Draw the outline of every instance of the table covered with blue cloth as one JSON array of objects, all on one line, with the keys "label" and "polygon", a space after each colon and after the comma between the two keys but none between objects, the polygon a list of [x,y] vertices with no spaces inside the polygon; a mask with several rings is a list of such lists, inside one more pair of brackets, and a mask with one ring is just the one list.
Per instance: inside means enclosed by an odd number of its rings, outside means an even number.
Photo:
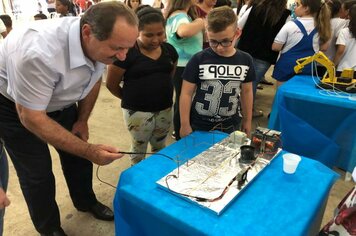
[{"label": "table covered with blue cloth", "polygon": [[[164,156],[156,154],[123,172],[120,178],[114,200],[115,226],[116,235],[121,236],[135,235],[139,236],[150,235],[156,236],[161,235],[240,235],[314,235],[318,232],[330,189],[338,177],[336,173],[317,161],[303,157],[294,176],[285,174],[282,169],[282,155],[277,156],[226,208],[221,215],[217,215],[208,210],[158,187],[157,181],[177,167],[175,162]],[[200,153],[227,136],[223,133],[195,132],[189,136],[171,145],[159,152],[170,157],[183,156],[191,158]]]},{"label": "table covered with blue cloth", "polygon": [[316,88],[314,79],[310,76],[296,76],[281,86],[277,91],[273,105],[268,127],[282,132],[282,137],[283,149],[301,155],[318,160],[330,167],[335,166],[339,167],[351,173],[356,164],[356,101],[350,99],[344,95],[341,96]]}]

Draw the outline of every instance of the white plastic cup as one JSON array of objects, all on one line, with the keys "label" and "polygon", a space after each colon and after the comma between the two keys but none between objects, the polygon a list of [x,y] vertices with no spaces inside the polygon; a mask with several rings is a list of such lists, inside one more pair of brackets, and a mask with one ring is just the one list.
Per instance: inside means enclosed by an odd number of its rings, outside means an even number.
[{"label": "white plastic cup", "polygon": [[295,173],[296,170],[300,161],[301,161],[301,157],[298,155],[290,153],[287,153],[283,155],[283,171],[288,174],[291,174]]}]

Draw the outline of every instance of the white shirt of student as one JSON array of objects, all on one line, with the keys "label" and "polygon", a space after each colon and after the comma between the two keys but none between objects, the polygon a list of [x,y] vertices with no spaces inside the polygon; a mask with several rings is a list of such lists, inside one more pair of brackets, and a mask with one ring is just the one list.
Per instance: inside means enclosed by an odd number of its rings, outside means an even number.
[{"label": "white shirt of student", "polygon": [[332,18],[331,21],[332,35],[330,40],[329,41],[329,45],[327,50],[325,53],[326,56],[331,60],[333,60],[335,56],[336,46],[335,44],[338,36],[340,32],[340,30],[348,26],[349,20],[342,19],[338,17],[334,18]]},{"label": "white shirt of student", "polygon": [[[281,53],[285,53],[299,43],[303,37],[303,34],[297,25],[292,21],[288,21],[282,28],[277,35],[274,41],[275,42],[280,44],[284,44],[283,48],[281,52]],[[308,35],[312,32],[315,27],[314,24],[314,19],[311,17],[304,17],[302,18],[297,18],[303,25]],[[319,37],[318,33],[316,33],[313,38],[313,48],[315,52],[319,51]]]},{"label": "white shirt of student", "polygon": [[4,42],[0,47],[0,93],[9,99],[27,108],[35,110],[45,110],[49,112],[61,110],[69,106],[86,97],[97,81],[101,78],[105,65],[98,62],[94,64],[90,59],[85,56],[81,46],[80,35],[80,18],[72,17],[65,17],[63,18],[38,21],[34,21],[29,26],[14,29]]},{"label": "white shirt of student", "polygon": [[350,28],[345,28],[340,31],[340,32],[336,42],[336,45],[344,45],[345,47],[345,51],[337,67],[337,71],[342,71],[343,69],[350,68],[356,69],[356,40],[352,35],[349,29]]},{"label": "white shirt of student", "polygon": [[6,27],[2,20],[0,18],[0,43],[2,43],[3,39],[3,35],[2,37],[1,33],[6,32]]}]

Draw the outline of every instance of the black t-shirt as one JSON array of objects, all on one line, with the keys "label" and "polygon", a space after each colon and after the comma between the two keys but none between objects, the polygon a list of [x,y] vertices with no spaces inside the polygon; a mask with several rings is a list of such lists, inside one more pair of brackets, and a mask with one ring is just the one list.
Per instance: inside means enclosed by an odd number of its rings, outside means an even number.
[{"label": "black t-shirt", "polygon": [[289,10],[285,9],[281,15],[280,19],[276,24],[272,26],[263,22],[265,17],[266,12],[260,13],[262,14],[257,14],[255,5],[251,10],[245,25],[237,47],[242,50],[248,53],[253,57],[270,63],[275,64],[279,54],[280,53],[272,50],[272,45],[276,36],[285,23],[287,19],[291,12]]},{"label": "black t-shirt", "polygon": [[241,116],[240,109],[240,95],[241,83],[247,83],[255,80],[255,72],[252,57],[239,49],[232,57],[224,57],[217,55],[210,47],[194,55],[187,65],[182,76],[184,80],[196,84],[197,86],[195,94],[192,103],[190,118],[191,125],[199,130],[209,130],[219,124],[226,128],[230,126],[236,126],[239,121]]},{"label": "black t-shirt", "polygon": [[126,109],[137,111],[150,112],[160,111],[168,108],[172,106],[173,89],[172,82],[172,72],[174,65],[178,59],[178,55],[174,47],[167,43],[163,43],[161,47],[162,51],[161,56],[156,60],[143,55],[140,51],[137,44],[128,51],[125,61],[115,61],[114,65],[126,70],[124,74],[121,106]]}]

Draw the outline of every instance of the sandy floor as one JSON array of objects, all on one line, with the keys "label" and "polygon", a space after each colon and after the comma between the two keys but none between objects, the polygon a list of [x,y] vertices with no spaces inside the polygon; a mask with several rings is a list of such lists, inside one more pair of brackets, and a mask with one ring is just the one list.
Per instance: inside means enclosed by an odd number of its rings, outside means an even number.
[{"label": "sandy floor", "polygon": [[[90,142],[114,145],[125,151],[129,150],[130,142],[129,134],[124,126],[119,101],[109,93],[103,84],[99,98],[90,120]],[[79,212],[74,208],[69,196],[68,190],[62,174],[57,153],[52,149],[53,170],[56,178],[57,195],[56,199],[60,209],[61,215],[62,226],[68,235],[75,236],[89,235],[91,236],[114,235],[114,223],[95,220],[91,215],[85,213]],[[16,174],[10,162],[10,177],[8,194],[12,202],[6,210],[4,235],[9,236],[38,235],[34,228],[30,219],[28,211],[21,192]],[[129,167],[130,163],[127,156],[105,167],[100,167],[99,172],[100,178],[113,185],[116,186],[121,172]],[[332,215],[334,209],[340,200],[353,185],[353,182],[345,182],[339,179],[331,191],[323,221],[323,225]],[[100,182],[95,175],[96,165],[94,171],[93,185],[98,199],[102,202],[112,207],[112,201],[115,193],[115,189],[107,185]],[[259,90],[257,103],[259,108],[268,114],[273,98],[274,90],[272,86],[264,86],[264,90]],[[267,122],[266,116],[254,120],[254,125],[266,126]],[[174,142],[169,138],[168,143]],[[337,170],[343,175],[342,171]]]}]

